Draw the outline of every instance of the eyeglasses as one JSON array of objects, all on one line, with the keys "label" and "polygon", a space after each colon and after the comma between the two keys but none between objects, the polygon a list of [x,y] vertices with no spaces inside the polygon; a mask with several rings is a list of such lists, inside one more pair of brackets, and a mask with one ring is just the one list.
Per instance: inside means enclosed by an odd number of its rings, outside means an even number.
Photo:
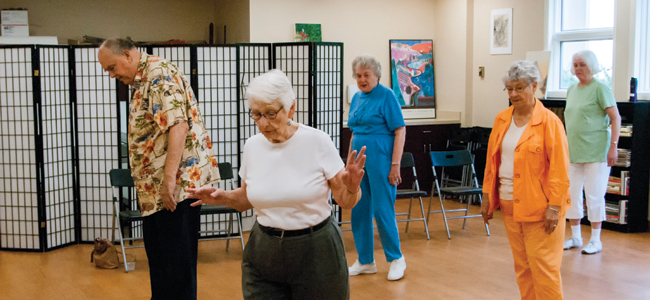
[{"label": "eyeglasses", "polygon": [[252,110],[249,109],[248,113],[251,118],[256,121],[264,117],[268,120],[274,120],[277,116],[277,115],[283,108],[283,106],[275,112],[268,112],[264,114],[258,113],[253,113]]},{"label": "eyeglasses", "polygon": [[516,91],[518,95],[519,94],[521,93],[531,84],[529,84],[523,87],[510,88],[506,87],[503,90],[508,92],[508,94],[513,93],[511,92]]}]

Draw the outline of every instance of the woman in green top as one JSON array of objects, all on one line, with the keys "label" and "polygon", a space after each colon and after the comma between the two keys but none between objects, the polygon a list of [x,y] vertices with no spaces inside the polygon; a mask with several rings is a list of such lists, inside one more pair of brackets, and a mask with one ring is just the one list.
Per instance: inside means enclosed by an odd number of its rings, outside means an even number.
[{"label": "woman in green top", "polygon": [[[604,196],[606,192],[611,168],[617,161],[617,145],[621,126],[619,113],[611,90],[602,83],[594,79],[593,75],[601,71],[596,56],[591,50],[578,51],[573,56],[572,72],[580,81],[568,88],[565,115],[566,129],[569,147],[570,165],[569,174],[572,205],[565,215],[571,222],[572,237],[566,240],[564,246],[565,250],[582,247],[583,243],[580,228],[580,220],[584,217],[583,202],[583,187],[588,209],[588,218],[591,223],[592,232],[590,241],[582,250],[582,254],[594,254],[602,251],[602,244],[600,240],[601,223],[606,219]],[[611,122],[611,131],[609,127]]]}]

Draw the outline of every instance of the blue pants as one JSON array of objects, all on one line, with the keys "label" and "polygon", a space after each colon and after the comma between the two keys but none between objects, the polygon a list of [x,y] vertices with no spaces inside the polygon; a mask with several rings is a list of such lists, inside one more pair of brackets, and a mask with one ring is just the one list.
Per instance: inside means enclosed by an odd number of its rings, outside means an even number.
[{"label": "blue pants", "polygon": [[352,211],[351,217],[352,229],[360,264],[369,264],[374,262],[374,243],[373,216],[376,222],[387,262],[391,262],[402,257],[395,212],[396,186],[390,185],[388,178],[391,166],[394,140],[394,136],[380,135],[355,135],[352,144],[352,150],[359,150],[362,146],[366,146],[366,158],[365,173],[361,183],[362,197]]}]

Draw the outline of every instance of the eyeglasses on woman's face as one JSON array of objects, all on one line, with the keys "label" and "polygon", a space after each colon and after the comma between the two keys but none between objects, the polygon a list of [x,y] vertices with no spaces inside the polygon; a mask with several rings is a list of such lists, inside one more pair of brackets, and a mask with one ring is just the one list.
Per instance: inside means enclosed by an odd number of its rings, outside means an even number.
[{"label": "eyeglasses on woman's face", "polygon": [[522,93],[530,84],[528,84],[524,86],[517,86],[515,87],[507,86],[502,90],[507,91],[508,94],[511,94],[513,91],[517,93],[518,94]]},{"label": "eyeglasses on woman's face", "polygon": [[267,112],[263,114],[258,112],[253,112],[253,111],[249,109],[248,113],[251,118],[256,121],[264,117],[268,120],[274,120],[277,116],[277,115],[283,108],[283,106],[276,111],[274,112]]}]

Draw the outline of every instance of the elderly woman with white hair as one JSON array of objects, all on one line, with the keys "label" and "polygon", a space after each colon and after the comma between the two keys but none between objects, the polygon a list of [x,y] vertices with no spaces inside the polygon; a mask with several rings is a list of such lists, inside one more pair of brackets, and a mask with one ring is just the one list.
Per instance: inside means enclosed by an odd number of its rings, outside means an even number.
[{"label": "elderly woman with white hair", "polygon": [[566,210],[570,206],[568,174],[569,162],[567,140],[563,124],[555,114],[546,108],[534,96],[539,80],[539,72],[534,63],[527,61],[517,61],[511,67],[503,79],[510,101],[512,105],[497,115],[488,143],[488,150],[483,187],[483,198],[481,212],[486,223],[493,218],[493,212],[500,208],[513,255],[516,275],[522,299],[562,299],[562,284],[560,274],[563,241],[566,222],[564,217]]},{"label": "elderly woman with white hair", "polygon": [[352,230],[359,259],[349,268],[350,276],[377,273],[374,257],[374,240],[373,221],[374,217],[387,261],[391,263],[387,280],[400,280],[403,276],[407,265],[401,251],[395,212],[396,188],[401,181],[400,165],[405,139],[406,129],[400,105],[392,90],[380,84],[381,65],[373,56],[364,55],[353,59],[352,70],[360,91],[354,95],[350,107],[348,125],[352,132],[349,150],[360,150],[363,146],[367,147],[367,157],[373,162],[366,166],[366,173],[361,183],[362,197],[357,206],[352,210],[351,217]]},{"label": "elderly woman with white hair", "polygon": [[570,220],[572,237],[566,240],[564,246],[565,250],[582,247],[583,243],[581,233],[580,220],[584,217],[583,200],[583,188],[588,210],[588,218],[591,223],[591,237],[588,243],[582,250],[582,254],[594,254],[602,251],[602,244],[600,237],[602,222],[606,219],[605,198],[611,168],[618,160],[617,146],[620,130],[621,120],[613,94],[607,86],[595,79],[593,75],[601,72],[596,56],[592,51],[586,50],[574,53],[571,71],[580,81],[568,88],[565,114],[566,128],[569,146],[570,164],[569,172],[570,184],[570,194],[574,204],[567,212],[566,217]]},{"label": "elderly woman with white hair", "polygon": [[260,133],[248,139],[245,144],[239,174],[242,180],[241,187],[230,192],[210,187],[188,190],[193,193],[192,198],[200,199],[191,205],[196,206],[204,203],[225,205],[241,211],[256,208],[257,222],[253,227],[245,249],[242,265],[242,286],[244,299],[349,299],[349,276],[343,243],[339,227],[331,221],[328,200],[330,190],[338,204],[344,208],[353,208],[361,197],[360,183],[364,173],[365,148],[350,152],[346,167],[329,136],[325,132],[291,121],[296,109],[295,96],[291,85],[284,73],[278,70],[272,70],[252,80],[247,90],[249,116],[255,121]]}]

